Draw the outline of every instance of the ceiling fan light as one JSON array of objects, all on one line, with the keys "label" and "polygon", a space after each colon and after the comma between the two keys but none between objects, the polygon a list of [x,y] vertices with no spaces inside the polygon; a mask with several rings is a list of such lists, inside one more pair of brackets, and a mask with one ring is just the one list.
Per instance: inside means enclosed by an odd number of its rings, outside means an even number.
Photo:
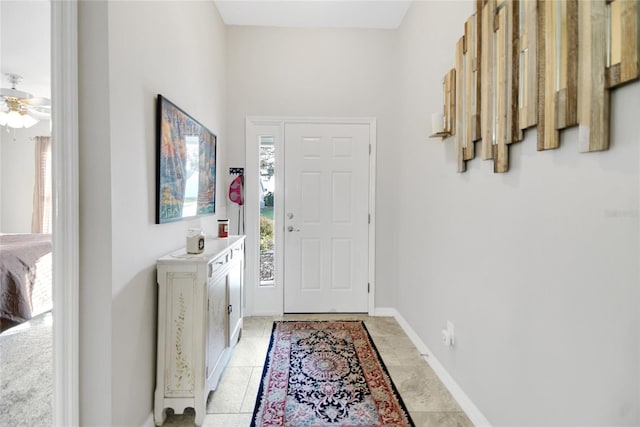
[{"label": "ceiling fan light", "polygon": [[38,120],[34,118],[27,114],[23,114],[25,115],[22,115],[23,124],[24,128],[28,128],[38,123]]},{"label": "ceiling fan light", "polygon": [[11,84],[11,89],[0,88],[0,103],[7,104],[2,106],[4,111],[0,111],[0,125],[15,128],[28,128],[36,124],[41,120],[49,120],[51,103],[49,99],[45,98],[35,98],[29,93],[17,90],[16,86],[21,82],[22,78],[17,75],[8,73],[6,74]]},{"label": "ceiling fan light", "polygon": [[18,111],[12,110],[7,114],[7,124],[9,127],[16,128],[22,128],[23,126],[23,121],[22,116]]}]

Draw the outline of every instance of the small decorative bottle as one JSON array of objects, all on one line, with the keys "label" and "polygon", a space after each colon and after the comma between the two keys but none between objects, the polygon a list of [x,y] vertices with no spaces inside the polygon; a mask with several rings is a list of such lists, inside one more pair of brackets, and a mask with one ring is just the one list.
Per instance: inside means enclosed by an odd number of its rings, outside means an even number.
[{"label": "small decorative bottle", "polygon": [[229,220],[227,219],[219,219],[218,222],[218,237],[220,238],[224,238],[228,237]]}]

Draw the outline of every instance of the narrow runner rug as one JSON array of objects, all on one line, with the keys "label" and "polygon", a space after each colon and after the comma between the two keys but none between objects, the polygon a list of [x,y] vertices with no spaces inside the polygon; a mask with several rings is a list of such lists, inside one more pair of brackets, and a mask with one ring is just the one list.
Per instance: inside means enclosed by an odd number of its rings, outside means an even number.
[{"label": "narrow runner rug", "polygon": [[275,321],[251,425],[255,427],[353,427],[357,426],[376,427],[414,427],[413,423],[362,321]]}]

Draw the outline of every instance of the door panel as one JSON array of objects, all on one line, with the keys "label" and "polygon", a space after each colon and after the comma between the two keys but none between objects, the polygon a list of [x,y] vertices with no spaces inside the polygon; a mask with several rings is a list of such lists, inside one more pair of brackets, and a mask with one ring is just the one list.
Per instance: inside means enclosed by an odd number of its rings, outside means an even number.
[{"label": "door panel", "polygon": [[[316,238],[303,238],[301,241],[301,260],[300,264],[301,272],[299,281],[301,290],[321,290],[321,264],[322,254],[321,247],[322,243],[320,239]],[[295,286],[296,277],[292,275],[290,285]]]},{"label": "door panel", "polygon": [[369,124],[285,124],[285,225],[284,307],[286,312],[366,312],[368,308],[368,217],[369,195]]},{"label": "door panel", "polygon": [[208,317],[206,357],[206,372],[205,376],[208,382],[216,368],[223,353],[228,344],[227,308],[227,285],[226,276],[224,276],[208,283]]},{"label": "door panel", "polygon": [[352,243],[351,239],[333,239],[331,255],[332,255],[331,264],[332,279],[331,282],[333,289],[351,289],[353,276],[351,267],[353,262],[352,257]]},{"label": "door panel", "polygon": [[[229,343],[230,346],[235,346],[239,338],[240,330],[240,319],[242,316],[242,286],[243,262],[241,261],[235,263],[231,268],[228,274],[228,279],[227,283],[228,287],[228,303],[230,308],[228,329]],[[234,257],[240,256],[241,252],[234,250]]]}]

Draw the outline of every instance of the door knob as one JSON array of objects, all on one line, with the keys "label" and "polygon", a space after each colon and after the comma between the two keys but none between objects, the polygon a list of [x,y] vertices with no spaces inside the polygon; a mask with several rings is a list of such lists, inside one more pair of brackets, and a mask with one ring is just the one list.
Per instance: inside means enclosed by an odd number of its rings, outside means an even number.
[{"label": "door knob", "polygon": [[292,226],[288,226],[287,230],[290,232],[298,232],[301,230],[297,229],[296,229]]}]

